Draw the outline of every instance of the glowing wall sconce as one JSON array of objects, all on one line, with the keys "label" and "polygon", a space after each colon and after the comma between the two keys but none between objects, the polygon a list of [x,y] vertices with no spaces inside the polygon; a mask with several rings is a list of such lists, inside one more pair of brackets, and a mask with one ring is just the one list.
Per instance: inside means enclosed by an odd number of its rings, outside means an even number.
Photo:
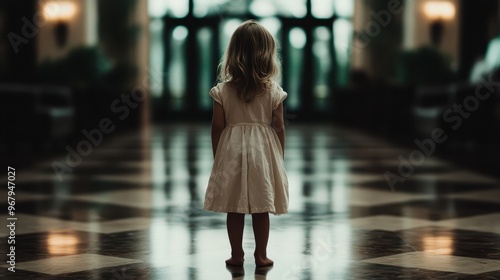
[{"label": "glowing wall sconce", "polygon": [[60,21],[68,21],[72,19],[76,16],[77,11],[77,7],[76,3],[69,1],[47,1],[43,6],[43,13],[46,20],[51,21],[59,22]]},{"label": "glowing wall sconce", "polygon": [[454,4],[448,1],[428,1],[423,4],[423,9],[424,13],[429,19],[433,21],[438,20],[454,20],[456,13],[456,9]]},{"label": "glowing wall sconce", "polygon": [[56,42],[59,47],[64,47],[67,41],[69,30],[69,26],[68,22],[76,17],[78,9],[77,4],[72,1],[61,1],[49,0],[51,1],[46,1],[42,7],[45,20],[49,22],[55,22],[54,33],[55,31],[55,38]]},{"label": "glowing wall sconce", "polygon": [[423,3],[423,12],[426,17],[431,21],[430,28],[430,33],[431,41],[435,46],[439,46],[441,42],[444,31],[444,21],[450,21],[455,19],[456,13],[456,8],[453,2],[447,1],[428,1]]}]

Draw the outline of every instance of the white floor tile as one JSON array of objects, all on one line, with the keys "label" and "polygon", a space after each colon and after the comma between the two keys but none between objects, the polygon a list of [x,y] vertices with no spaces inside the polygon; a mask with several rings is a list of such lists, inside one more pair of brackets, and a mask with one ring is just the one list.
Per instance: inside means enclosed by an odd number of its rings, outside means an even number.
[{"label": "white floor tile", "polygon": [[474,200],[490,202],[495,202],[500,203],[500,187],[499,189],[480,191],[464,192],[462,193],[452,194],[447,197],[451,198],[458,198],[470,200]]},{"label": "white floor tile", "polygon": [[96,223],[87,226],[86,231],[102,233],[107,234],[120,232],[131,231],[143,230],[147,230],[151,228],[151,223],[155,222],[154,219],[138,217],[139,218],[130,218]]},{"label": "white floor tile", "polygon": [[493,271],[500,270],[500,260],[481,259],[448,255],[444,255],[424,252],[411,252],[383,257],[364,260],[362,262],[413,268],[417,268],[431,270],[470,274],[479,274]]},{"label": "white floor tile", "polygon": [[456,229],[461,229],[466,230],[487,232],[500,234],[500,212],[498,213],[488,214],[456,219],[453,219],[436,222],[436,225]]},{"label": "white floor tile", "polygon": [[131,264],[141,262],[137,260],[94,254],[77,254],[79,255],[74,255],[50,258],[32,261],[17,263],[16,268],[18,269],[54,275],[69,273],[114,266]]},{"label": "white floor tile", "polygon": [[360,229],[375,230],[396,231],[413,228],[433,225],[434,223],[431,221],[420,219],[408,218],[395,216],[383,215],[374,216],[352,219],[350,221],[350,225],[354,228]]},{"label": "white floor tile", "polygon": [[73,195],[68,198],[75,200],[84,201],[113,204],[139,208],[146,209],[151,209],[157,207],[163,207],[167,206],[167,201],[163,193],[151,191],[151,189],[136,189],[132,190],[123,190],[106,192],[95,194],[89,194]]},{"label": "white floor tile", "polygon": [[[17,218],[16,223],[16,235],[24,234],[41,232],[45,232],[50,230],[63,229],[71,229],[78,230],[86,227],[86,223],[73,221],[60,220],[60,219],[37,216],[26,214],[18,214],[14,216]],[[8,236],[9,232],[7,231],[7,227],[2,227],[2,229],[0,232],[0,237]],[[0,216],[1,219],[6,220],[7,216]]]},{"label": "white floor tile", "polygon": [[422,194],[414,194],[398,192],[391,192],[389,187],[387,191],[352,188],[351,187],[349,195],[350,204],[356,206],[373,206],[386,204],[406,202],[408,201],[421,199],[428,198],[430,195]]}]

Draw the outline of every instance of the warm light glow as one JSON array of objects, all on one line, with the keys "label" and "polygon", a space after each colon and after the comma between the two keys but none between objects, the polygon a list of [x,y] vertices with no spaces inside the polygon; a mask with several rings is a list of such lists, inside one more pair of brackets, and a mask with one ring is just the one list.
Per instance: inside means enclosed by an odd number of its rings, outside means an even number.
[{"label": "warm light glow", "polygon": [[46,1],[43,7],[43,13],[46,20],[53,21],[65,21],[70,20],[76,16],[77,10],[77,6],[74,2],[66,1]]},{"label": "warm light glow", "polygon": [[454,19],[456,12],[456,10],[454,4],[450,2],[446,1],[429,1],[425,3],[424,2],[423,9],[424,13],[429,19],[434,20],[450,20]]},{"label": "warm light glow", "polygon": [[443,235],[439,236],[433,235],[423,236],[423,251],[426,252],[438,254],[444,254],[449,255],[453,253],[453,240],[451,236]]},{"label": "warm light glow", "polygon": [[77,246],[79,242],[78,237],[74,234],[70,232],[49,232],[46,240],[48,253],[52,255],[68,255],[77,253]]}]

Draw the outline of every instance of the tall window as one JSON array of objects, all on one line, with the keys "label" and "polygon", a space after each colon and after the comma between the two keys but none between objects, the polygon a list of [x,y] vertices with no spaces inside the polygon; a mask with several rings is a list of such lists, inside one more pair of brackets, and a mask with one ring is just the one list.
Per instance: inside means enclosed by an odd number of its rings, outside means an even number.
[{"label": "tall window", "polygon": [[156,105],[172,112],[182,112],[191,114],[211,112],[212,102],[207,92],[216,82],[217,67],[221,56],[233,32],[240,23],[249,18],[257,19],[279,40],[282,55],[283,69],[282,85],[289,95],[285,104],[289,112],[321,113],[329,111],[332,92],[336,87],[346,85],[348,80],[352,39],[352,21],[354,0],[149,0],[149,10],[151,21],[151,52],[150,67],[153,73],[161,73],[154,77],[161,77],[152,82],[152,96],[157,99]]}]

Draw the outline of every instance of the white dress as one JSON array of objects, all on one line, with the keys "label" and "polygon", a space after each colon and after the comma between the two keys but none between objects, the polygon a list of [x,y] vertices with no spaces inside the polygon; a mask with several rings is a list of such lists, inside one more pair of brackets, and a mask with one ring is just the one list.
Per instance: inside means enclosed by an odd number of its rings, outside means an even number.
[{"label": "white dress", "polygon": [[274,84],[272,90],[261,96],[256,96],[252,102],[246,103],[240,100],[235,89],[224,83],[220,83],[211,89],[209,94],[217,102],[221,104],[224,110],[226,125],[219,140],[215,157],[205,196],[204,209],[216,212],[233,212],[246,214],[268,212],[275,214],[283,214],[288,212],[288,182],[283,157],[283,151],[278,137],[275,131],[271,126],[272,112],[288,96],[278,84]]}]

